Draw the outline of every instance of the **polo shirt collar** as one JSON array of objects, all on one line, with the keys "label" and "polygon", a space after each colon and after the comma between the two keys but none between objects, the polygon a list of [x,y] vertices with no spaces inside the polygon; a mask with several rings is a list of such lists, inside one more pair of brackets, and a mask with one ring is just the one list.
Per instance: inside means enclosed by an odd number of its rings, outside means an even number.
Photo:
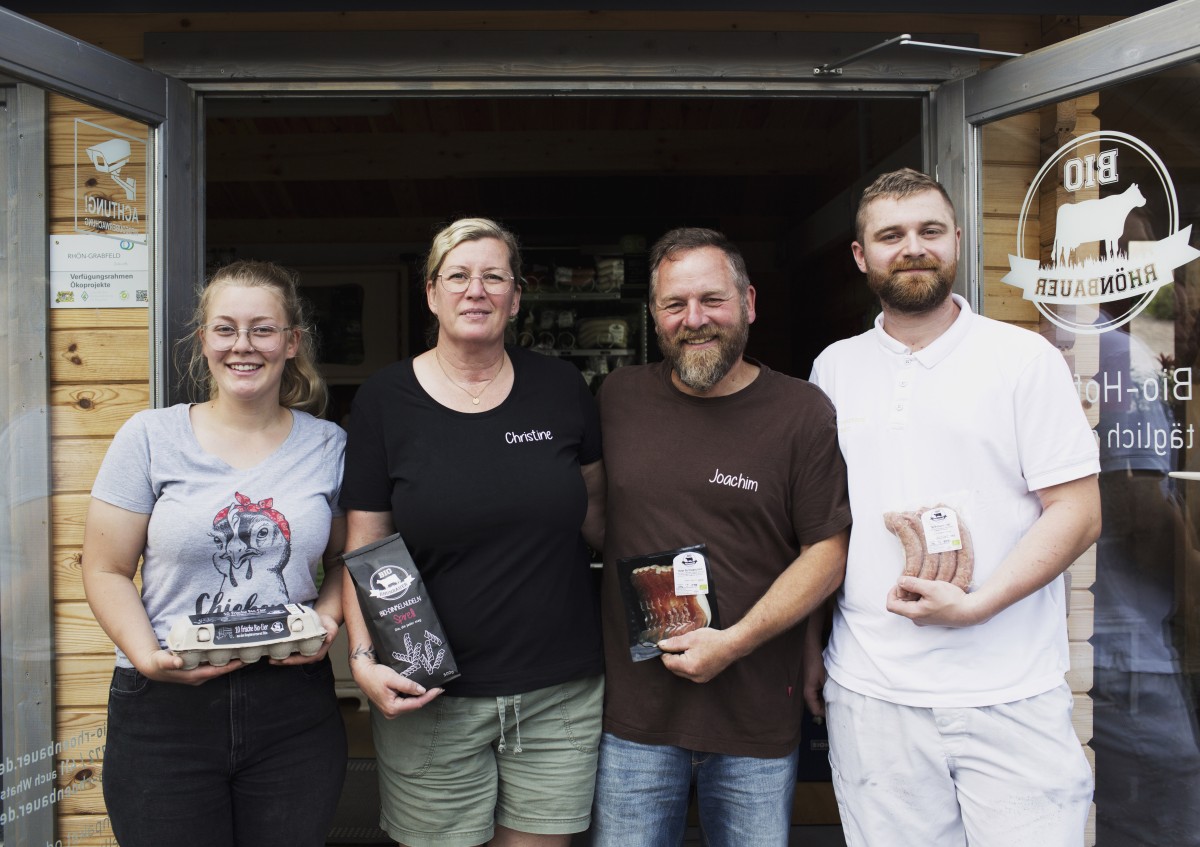
[{"label": "polo shirt collar", "polygon": [[874,328],[875,337],[882,348],[896,355],[910,355],[927,368],[932,368],[945,359],[966,336],[974,314],[968,302],[960,296],[952,293],[951,297],[961,310],[954,323],[928,346],[919,351],[913,352],[905,345],[888,334],[883,328],[883,313],[876,317]]}]

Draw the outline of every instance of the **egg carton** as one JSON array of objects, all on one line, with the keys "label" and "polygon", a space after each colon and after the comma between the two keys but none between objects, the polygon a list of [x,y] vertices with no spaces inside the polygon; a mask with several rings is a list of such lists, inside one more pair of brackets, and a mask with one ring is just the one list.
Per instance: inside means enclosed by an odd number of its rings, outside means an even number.
[{"label": "egg carton", "polygon": [[302,604],[282,604],[249,610],[188,616],[177,621],[168,635],[168,648],[183,659],[183,670],[193,669],[201,663],[223,666],[236,658],[246,663],[256,662],[265,655],[278,660],[297,652],[305,656],[312,656],[319,652],[326,636],[326,631],[316,611]]}]

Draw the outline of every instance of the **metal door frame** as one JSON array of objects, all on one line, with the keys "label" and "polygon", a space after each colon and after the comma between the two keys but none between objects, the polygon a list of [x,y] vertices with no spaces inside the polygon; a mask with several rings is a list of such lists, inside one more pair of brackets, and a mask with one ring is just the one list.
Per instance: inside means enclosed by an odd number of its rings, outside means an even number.
[{"label": "metal door frame", "polygon": [[[0,517],[0,627],[0,692],[5,757],[45,751],[53,755],[63,740],[54,738],[54,697],[50,443],[48,365],[49,261],[45,91],[53,91],[149,125],[154,204],[149,212],[154,286],[151,307],[151,395],[156,406],[166,394],[165,326],[190,307],[195,280],[199,280],[197,198],[195,96],[188,86],[6,10],[0,8],[0,82],[4,119],[0,171],[8,209],[0,217],[0,282],[8,321],[0,350],[0,424],[27,421],[9,453],[21,452],[22,486],[43,492],[24,505],[19,519],[14,508]],[[4,838],[14,844],[54,844],[55,804],[47,803],[5,825]],[[11,456],[3,456],[4,468],[14,468]],[[15,491],[12,479],[0,480]]]}]

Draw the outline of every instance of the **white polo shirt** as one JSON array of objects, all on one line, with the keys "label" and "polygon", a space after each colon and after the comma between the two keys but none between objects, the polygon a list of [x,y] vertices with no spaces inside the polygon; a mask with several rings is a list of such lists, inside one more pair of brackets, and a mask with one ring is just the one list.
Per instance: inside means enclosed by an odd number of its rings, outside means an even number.
[{"label": "white polo shirt", "polygon": [[883,513],[946,504],[957,510],[972,534],[975,553],[974,586],[982,585],[1042,512],[1036,490],[1099,472],[1097,444],[1082,410],[1069,368],[1059,352],[1037,334],[975,315],[962,297],[953,296],[962,311],[952,326],[929,346],[915,353],[883,331],[881,315],[872,330],[829,346],[816,360],[811,379],[829,395],[837,410],[839,443],[848,468],[853,525],[846,577],[825,658],[829,675],[845,688],[903,705],[955,707],[993,705],[1040,694],[1060,684],[1069,665],[1062,577],[977,627],[922,627],[885,609],[886,595],[903,569],[904,555],[899,540],[883,526]]}]

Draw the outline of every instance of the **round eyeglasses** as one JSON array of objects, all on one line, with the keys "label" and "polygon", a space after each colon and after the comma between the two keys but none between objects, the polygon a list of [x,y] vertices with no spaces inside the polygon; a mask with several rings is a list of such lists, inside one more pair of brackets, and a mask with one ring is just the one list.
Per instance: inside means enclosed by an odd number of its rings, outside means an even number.
[{"label": "round eyeglasses", "polygon": [[263,325],[241,328],[229,324],[217,323],[202,326],[206,341],[213,350],[219,352],[229,351],[235,346],[240,335],[244,333],[253,349],[259,352],[272,352],[278,348],[284,335],[291,327],[278,327],[270,325]]},{"label": "round eyeglasses", "polygon": [[453,294],[459,294],[465,292],[470,286],[473,279],[479,279],[487,293],[496,295],[508,293],[512,287],[514,279],[511,275],[503,274],[497,271],[488,271],[474,276],[463,270],[453,270],[436,275],[446,291]]}]

